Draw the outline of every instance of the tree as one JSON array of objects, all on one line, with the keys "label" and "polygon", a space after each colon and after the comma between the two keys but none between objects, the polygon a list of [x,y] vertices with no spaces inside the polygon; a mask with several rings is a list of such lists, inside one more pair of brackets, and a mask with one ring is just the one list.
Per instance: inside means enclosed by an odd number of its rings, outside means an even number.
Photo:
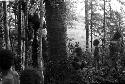
[{"label": "tree", "polygon": [[6,49],[8,49],[9,48],[8,43],[8,35],[9,37],[8,33],[7,24],[6,26],[7,22],[6,16],[7,18],[6,9],[7,9],[6,6],[6,1],[4,1],[3,4],[4,16],[4,33],[5,37]]},{"label": "tree", "polygon": [[85,22],[86,34],[86,49],[88,49],[89,45],[89,30],[88,17],[88,0],[85,0]]},{"label": "tree", "polygon": [[22,59],[21,54],[21,22],[22,24],[21,19],[21,0],[19,0],[18,5],[18,13],[17,17],[18,21],[18,54],[19,66],[20,66],[19,70],[21,70],[21,63]]},{"label": "tree", "polygon": [[32,44],[32,56],[33,66],[34,68],[38,67],[38,46],[39,48],[37,37],[37,32],[40,27],[40,20],[38,16],[38,14],[33,14],[35,15],[31,16],[31,23],[33,26],[32,25],[34,32],[34,36]]},{"label": "tree", "polygon": [[65,16],[66,10],[66,6],[64,1],[62,0],[57,0],[53,1],[49,0],[45,0],[46,18],[47,31],[48,47],[49,60],[46,66],[45,65],[46,69],[45,80],[45,84],[64,84],[67,79],[67,73],[68,71],[66,59],[67,58],[66,43],[66,31],[65,20],[66,14]]},{"label": "tree", "polygon": [[4,34],[3,21],[3,8],[2,4],[4,3],[0,2],[0,50],[3,46],[3,40]]},{"label": "tree", "polygon": [[92,2],[94,1],[91,1],[91,18],[90,22],[91,26],[90,25],[91,33],[91,53],[92,51],[92,46],[93,34],[92,35],[93,24],[92,19],[93,21],[93,3]]},{"label": "tree", "polygon": [[28,1],[24,1],[24,10],[23,8],[24,12],[24,20],[25,22],[24,21],[25,27],[25,67],[29,66],[28,65]]},{"label": "tree", "polygon": [[[119,28],[119,24],[121,24],[122,27],[123,25],[123,14],[117,11],[114,11],[111,7],[110,1],[105,1],[105,15],[99,12],[104,12],[104,1],[97,1],[93,0],[93,13],[92,11],[93,15],[92,13],[93,18],[92,16],[93,30],[92,28],[93,34],[96,38],[97,37],[103,38],[104,36],[103,32],[104,33],[105,32],[105,34],[106,39],[109,39],[110,29],[114,31],[114,29]],[[91,23],[91,17],[90,19],[91,15],[90,16],[91,12],[91,0],[87,3],[89,4],[88,7],[89,11],[88,9],[89,15],[88,14],[89,22],[90,23]],[[104,23],[105,25],[105,30],[104,32]],[[98,2],[103,2],[103,4],[101,3]],[[104,19],[104,15],[105,17],[105,22]],[[92,24],[88,24],[90,25]]]}]

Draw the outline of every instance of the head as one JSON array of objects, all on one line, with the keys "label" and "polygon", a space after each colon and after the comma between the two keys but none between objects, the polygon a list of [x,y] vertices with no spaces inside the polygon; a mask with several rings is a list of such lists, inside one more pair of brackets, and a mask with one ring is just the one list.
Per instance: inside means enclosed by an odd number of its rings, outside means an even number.
[{"label": "head", "polygon": [[41,81],[42,78],[41,77],[39,72],[33,69],[29,68],[30,69],[26,69],[21,72],[20,79],[20,84],[42,84]]},{"label": "head", "polygon": [[82,55],[82,51],[81,47],[77,47],[76,49],[75,47],[75,52],[77,56],[78,56]]},{"label": "head", "polygon": [[96,38],[93,42],[94,47],[95,46],[98,46],[99,44],[99,40],[97,39]]},{"label": "head", "polygon": [[0,49],[0,70],[2,71],[6,71],[10,70],[11,66],[13,66],[14,62],[14,55],[11,51],[6,49],[2,49],[1,51]]}]

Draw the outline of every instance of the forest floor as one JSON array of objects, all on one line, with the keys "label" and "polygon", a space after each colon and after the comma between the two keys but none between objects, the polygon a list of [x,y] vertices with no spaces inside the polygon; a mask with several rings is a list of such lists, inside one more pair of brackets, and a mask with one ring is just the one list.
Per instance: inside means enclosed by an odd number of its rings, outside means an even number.
[{"label": "forest floor", "polygon": [[108,60],[108,62],[103,64],[100,63],[99,68],[95,67],[93,61],[92,63],[92,59],[89,59],[89,61],[91,61],[90,63],[85,65],[82,69],[80,68],[76,70],[74,70],[74,72],[72,74],[71,81],[74,82],[70,84],[75,84],[73,83],[78,84],[110,84],[108,83],[113,84],[124,84],[125,80],[125,67],[122,65],[120,60],[118,61],[117,62],[116,68],[115,66],[113,67],[112,67],[110,62],[112,61]]},{"label": "forest floor", "polygon": [[96,83],[101,84],[110,84],[108,83],[115,84],[122,84],[120,83],[124,84],[125,78],[125,70],[121,71],[119,69],[117,70],[114,68],[110,69],[110,68],[106,66],[100,67],[100,69],[96,69],[95,67],[88,66],[90,67],[86,67],[82,69],[77,70],[73,75],[74,75],[73,81],[78,82],[75,84],[83,84],[83,82],[86,84],[86,83],[89,84],[98,84]]}]

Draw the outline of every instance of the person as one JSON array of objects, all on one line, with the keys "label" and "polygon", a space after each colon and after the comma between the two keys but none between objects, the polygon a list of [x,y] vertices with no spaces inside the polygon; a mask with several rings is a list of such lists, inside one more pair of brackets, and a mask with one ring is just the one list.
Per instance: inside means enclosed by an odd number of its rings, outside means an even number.
[{"label": "person", "polygon": [[28,69],[24,69],[21,73],[20,78],[20,84],[43,84],[43,81],[41,80],[43,80],[41,76],[38,71],[32,68],[26,68]]},{"label": "person", "polygon": [[112,64],[111,68],[115,68],[117,71],[117,63],[116,63],[118,60],[118,55],[122,49],[121,49],[120,45],[121,46],[120,40],[122,36],[121,37],[121,33],[117,30],[113,36],[113,37],[110,42],[109,48],[110,52],[110,57]]},{"label": "person", "polygon": [[75,70],[83,69],[86,65],[84,57],[83,58],[83,53],[81,47],[77,46],[79,47],[76,47],[74,51],[75,53],[75,55],[72,62],[72,66],[73,66]]},{"label": "person", "polygon": [[95,67],[99,69],[99,58],[100,60],[99,53],[99,49],[98,44],[99,46],[99,40],[97,39],[96,38],[93,42],[94,47],[95,45],[94,55]]},{"label": "person", "polygon": [[14,57],[13,53],[9,50],[5,49],[1,49],[3,50],[0,50],[0,77],[1,81],[0,79],[0,84],[19,84],[19,76],[17,72],[12,69],[12,67],[14,63]]},{"label": "person", "polygon": [[73,61],[71,62],[72,66],[74,69],[75,70],[79,70],[81,67],[80,63],[79,65],[79,61],[78,57],[74,57]]}]

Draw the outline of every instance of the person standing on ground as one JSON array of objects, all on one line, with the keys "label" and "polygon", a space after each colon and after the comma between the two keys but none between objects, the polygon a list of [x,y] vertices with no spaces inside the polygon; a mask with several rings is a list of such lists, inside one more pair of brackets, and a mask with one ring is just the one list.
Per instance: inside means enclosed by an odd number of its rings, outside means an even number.
[{"label": "person standing on ground", "polygon": [[100,40],[96,39],[93,41],[93,45],[95,46],[94,54],[94,58],[95,66],[98,70],[99,68],[99,60],[100,58],[99,53],[99,49],[98,44],[99,46],[99,41]]},{"label": "person standing on ground", "polygon": [[118,55],[120,52],[121,51],[120,42],[121,35],[119,31],[116,31],[114,35],[113,36],[113,37],[110,42],[109,48],[110,52],[110,57],[112,64],[111,68],[113,68],[117,69],[117,63],[116,63],[118,60]]}]

